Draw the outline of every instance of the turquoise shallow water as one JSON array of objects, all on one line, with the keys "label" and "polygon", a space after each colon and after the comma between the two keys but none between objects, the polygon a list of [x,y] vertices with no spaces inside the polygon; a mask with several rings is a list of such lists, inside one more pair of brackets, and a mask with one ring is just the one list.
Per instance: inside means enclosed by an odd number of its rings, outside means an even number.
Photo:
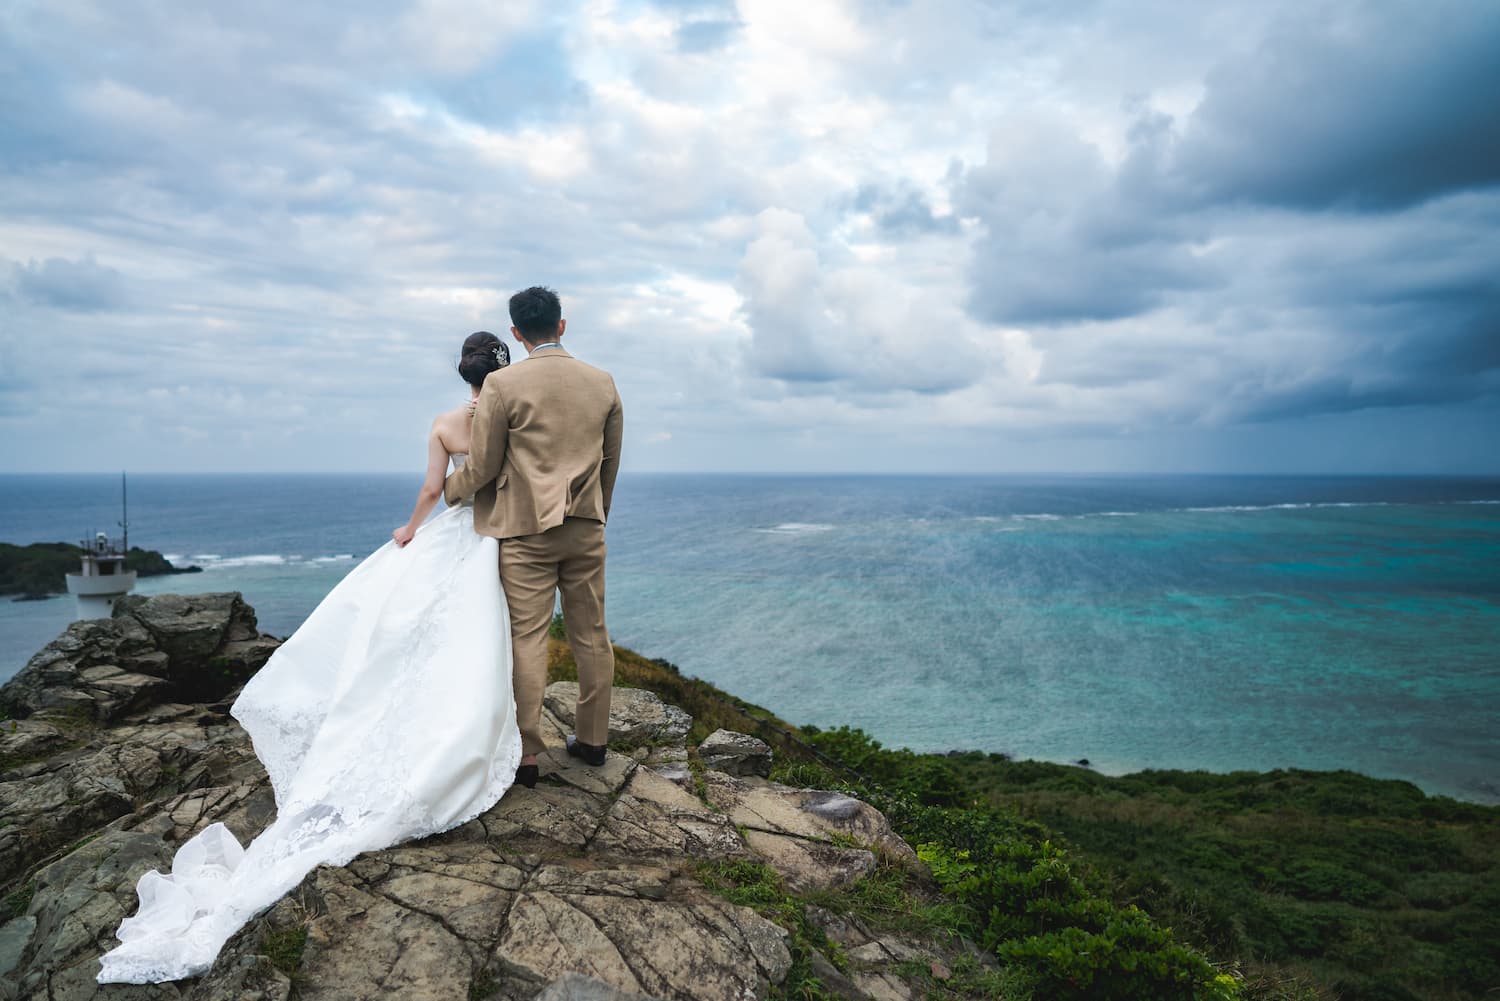
[{"label": "turquoise shallow water", "polygon": [[[1413,781],[1430,791],[1500,803],[1500,490],[1495,480],[1222,477],[713,477],[625,476],[610,529],[610,622],[617,641],[681,667],[797,722],[860,725],[887,743],[927,750],[978,748],[1061,762],[1086,757],[1099,769],[1341,767]],[[203,575],[145,581],[141,591],[240,589],[256,607],[264,628],[283,635],[403,517],[416,483],[405,477],[158,477],[132,478],[132,540],[205,565]],[[0,477],[0,540],[22,542],[73,538],[112,523],[115,485],[109,477]],[[6,677],[69,619],[68,600],[0,604],[0,678]]]}]

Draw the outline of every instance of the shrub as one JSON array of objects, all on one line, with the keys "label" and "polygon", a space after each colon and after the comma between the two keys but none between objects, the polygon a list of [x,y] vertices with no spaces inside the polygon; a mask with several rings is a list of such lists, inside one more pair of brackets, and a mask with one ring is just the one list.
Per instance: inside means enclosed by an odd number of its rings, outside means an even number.
[{"label": "shrub", "polygon": [[[959,769],[948,758],[887,750],[859,729],[842,727],[810,735],[815,748],[850,767],[861,779],[843,788],[883,810],[899,834],[915,845],[945,895],[957,903],[958,929],[976,938],[1003,961],[1035,980],[1037,998],[1190,1001],[1196,998],[1239,998],[1238,980],[1216,971],[1203,956],[1183,945],[1139,908],[1115,904],[1088,868],[1076,865],[1042,826],[996,806],[974,800]],[[1094,785],[1099,778],[1077,769],[1079,784]]]},{"label": "shrub", "polygon": [[1169,931],[1154,924],[1146,913],[1134,907],[1119,907],[1094,893],[1072,867],[1065,853],[1047,840],[1037,842],[1014,838],[993,845],[979,861],[969,850],[951,851],[939,844],[923,843],[918,852],[943,890],[963,902],[977,916],[981,941],[1007,964],[1025,970],[1035,978],[1037,996],[1060,999],[1120,999],[1124,1001],[1191,1001],[1198,997],[1239,997],[1235,978],[1218,974],[1199,954],[1173,941]]}]

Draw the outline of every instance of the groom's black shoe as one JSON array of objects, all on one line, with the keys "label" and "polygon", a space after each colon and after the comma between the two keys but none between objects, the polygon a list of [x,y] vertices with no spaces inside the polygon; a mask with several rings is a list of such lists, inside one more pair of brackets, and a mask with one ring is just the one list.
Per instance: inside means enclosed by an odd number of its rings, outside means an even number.
[{"label": "groom's black shoe", "polygon": [[590,745],[577,740],[576,735],[568,735],[566,739],[566,750],[569,755],[581,759],[587,764],[594,766],[601,766],[605,763],[607,749],[605,745]]},{"label": "groom's black shoe", "polygon": [[539,767],[536,763],[528,765],[521,765],[517,767],[515,782],[528,788],[535,788],[539,777]]}]

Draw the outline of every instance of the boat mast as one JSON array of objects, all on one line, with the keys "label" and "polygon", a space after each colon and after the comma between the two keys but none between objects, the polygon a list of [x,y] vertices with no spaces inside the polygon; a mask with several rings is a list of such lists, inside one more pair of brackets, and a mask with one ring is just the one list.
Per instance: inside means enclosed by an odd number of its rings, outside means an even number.
[{"label": "boat mast", "polygon": [[122,547],[122,551],[127,555],[129,551],[128,540],[128,497],[126,475],[122,470],[122,520],[119,522],[123,532]]}]

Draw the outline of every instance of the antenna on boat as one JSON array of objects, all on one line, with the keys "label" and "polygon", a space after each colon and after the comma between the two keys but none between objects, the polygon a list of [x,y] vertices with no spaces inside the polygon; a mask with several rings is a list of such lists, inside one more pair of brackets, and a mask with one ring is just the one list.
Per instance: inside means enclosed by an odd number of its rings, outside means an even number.
[{"label": "antenna on boat", "polygon": [[128,541],[128,497],[126,475],[122,470],[122,518],[119,524],[122,529],[123,536],[122,541],[122,552],[128,554],[129,550]]},{"label": "antenna on boat", "polygon": [[122,515],[118,525],[124,533],[120,540],[111,539],[105,532],[96,532],[92,541],[82,542],[80,572],[65,574],[68,592],[76,597],[76,619],[111,618],[116,601],[132,591],[137,579],[137,572],[127,569],[128,545],[128,499],[126,474],[121,471]]}]

